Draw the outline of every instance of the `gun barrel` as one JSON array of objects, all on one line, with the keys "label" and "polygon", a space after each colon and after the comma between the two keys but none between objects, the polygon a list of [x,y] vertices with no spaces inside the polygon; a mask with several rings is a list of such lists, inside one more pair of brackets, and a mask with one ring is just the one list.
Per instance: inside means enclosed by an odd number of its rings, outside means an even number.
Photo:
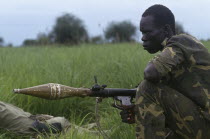
[{"label": "gun barrel", "polygon": [[128,96],[135,97],[136,93],[136,89],[131,89],[115,88],[105,88],[105,89],[97,91],[93,91],[93,94],[92,92],[91,96],[102,97],[107,97],[122,96]]}]

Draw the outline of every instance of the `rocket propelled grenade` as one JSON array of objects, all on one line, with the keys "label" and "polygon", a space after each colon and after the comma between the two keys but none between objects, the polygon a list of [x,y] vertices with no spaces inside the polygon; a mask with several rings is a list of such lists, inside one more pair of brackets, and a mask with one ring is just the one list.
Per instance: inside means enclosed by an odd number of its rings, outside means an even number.
[{"label": "rocket propelled grenade", "polygon": [[49,84],[45,84],[31,87],[27,88],[19,89],[14,89],[13,92],[18,94],[22,94],[29,95],[46,99],[60,99],[68,97],[76,97],[74,96],[82,97],[89,96],[91,94],[91,90],[87,88],[75,88],[59,84],[55,83],[47,83]]},{"label": "rocket propelled grenade", "polygon": [[[101,86],[96,83],[91,89],[89,88],[76,88],[59,84],[55,83],[47,83],[49,84],[45,84],[31,87],[27,88],[19,89],[14,89],[13,92],[18,94],[22,94],[29,95],[41,98],[53,100],[57,99],[61,99],[69,97],[88,97],[86,96],[95,97],[102,97],[104,98],[109,97],[113,97],[115,101],[115,108],[116,107],[120,109],[122,109],[131,105],[132,105],[133,102],[132,101],[136,94],[136,89],[132,89],[112,88],[106,88],[106,84]],[[118,101],[122,104],[120,105],[119,106],[116,102],[116,101]]]}]

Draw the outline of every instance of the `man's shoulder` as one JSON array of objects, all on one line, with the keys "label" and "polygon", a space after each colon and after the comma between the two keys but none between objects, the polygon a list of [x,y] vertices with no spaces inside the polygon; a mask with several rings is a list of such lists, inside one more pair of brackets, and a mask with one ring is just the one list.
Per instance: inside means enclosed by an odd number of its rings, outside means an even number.
[{"label": "man's shoulder", "polygon": [[191,41],[192,42],[200,42],[198,39],[193,36],[192,36],[188,34],[178,34],[180,35],[175,35],[170,38],[169,41],[170,42],[178,42],[182,43]]},{"label": "man's shoulder", "polygon": [[196,38],[195,37],[188,34],[178,34],[180,35],[175,35],[170,38],[167,43],[168,45],[173,44],[180,46],[184,47],[183,46],[189,47],[193,48],[192,47],[198,48],[199,47],[203,47],[204,45]]}]

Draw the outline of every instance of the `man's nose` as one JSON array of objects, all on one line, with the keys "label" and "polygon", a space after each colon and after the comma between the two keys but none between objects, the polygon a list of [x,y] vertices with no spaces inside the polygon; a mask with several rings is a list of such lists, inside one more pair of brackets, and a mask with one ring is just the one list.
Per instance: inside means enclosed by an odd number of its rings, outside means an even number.
[{"label": "man's nose", "polygon": [[142,41],[146,41],[146,39],[145,35],[142,35],[141,39]]}]

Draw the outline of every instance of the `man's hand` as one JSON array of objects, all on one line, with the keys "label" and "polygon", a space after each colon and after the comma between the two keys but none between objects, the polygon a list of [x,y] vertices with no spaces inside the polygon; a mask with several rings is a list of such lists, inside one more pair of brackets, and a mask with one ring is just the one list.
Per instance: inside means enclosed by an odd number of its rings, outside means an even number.
[{"label": "man's hand", "polygon": [[121,116],[122,122],[130,124],[134,124],[135,122],[135,105],[133,104],[129,106],[117,107],[116,105],[112,104],[112,106],[121,110],[120,114]]},{"label": "man's hand", "polygon": [[127,107],[123,109],[121,109],[122,111],[120,113],[122,121],[122,122],[130,124],[134,124],[135,122],[135,109],[134,111],[135,105],[133,105],[128,107]]}]

